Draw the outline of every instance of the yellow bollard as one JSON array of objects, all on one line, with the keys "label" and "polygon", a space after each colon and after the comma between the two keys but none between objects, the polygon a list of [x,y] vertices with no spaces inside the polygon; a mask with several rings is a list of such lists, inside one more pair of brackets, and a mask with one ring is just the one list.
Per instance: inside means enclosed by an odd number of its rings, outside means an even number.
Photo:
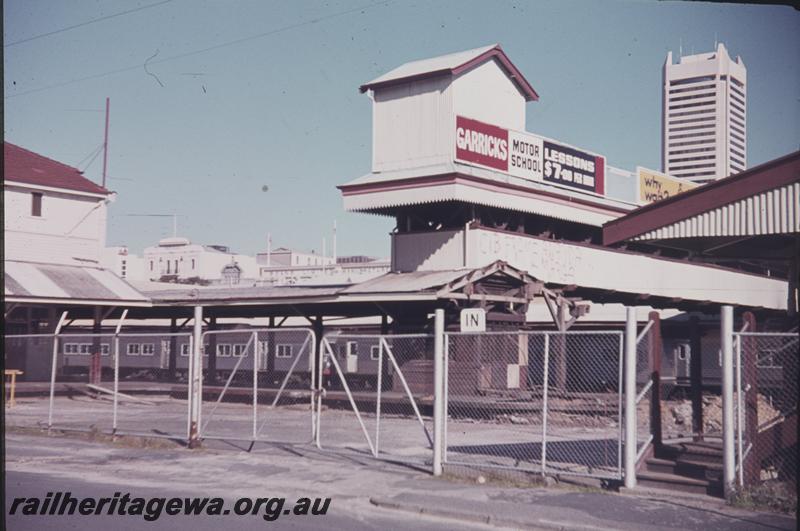
[{"label": "yellow bollard", "polygon": [[[10,377],[10,396],[8,402],[5,403],[6,407],[13,407],[15,404],[15,391],[16,379],[17,375],[25,374],[21,371],[12,369],[7,369],[3,371],[5,377]],[[3,393],[4,403],[5,401],[5,383],[4,381]]]}]

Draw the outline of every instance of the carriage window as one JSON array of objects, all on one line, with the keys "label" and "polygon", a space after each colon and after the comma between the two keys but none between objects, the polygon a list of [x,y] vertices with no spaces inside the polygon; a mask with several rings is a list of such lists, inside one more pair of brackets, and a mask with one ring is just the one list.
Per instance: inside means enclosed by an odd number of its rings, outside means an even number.
[{"label": "carriage window", "polygon": [[349,341],[348,343],[347,341],[347,355],[350,356],[357,356],[358,354],[358,346],[357,342],[353,341]]},{"label": "carriage window", "polygon": [[380,356],[380,345],[372,345],[370,348],[370,358],[373,360],[378,360]]},{"label": "carriage window", "polygon": [[181,356],[188,357],[190,353],[190,346],[187,342],[187,344],[181,344],[180,353]]},{"label": "carriage window", "polygon": [[237,344],[233,345],[233,356],[236,357],[247,357],[246,346],[248,345],[244,344]]},{"label": "carriage window", "polygon": [[149,344],[142,344],[141,347],[141,355],[144,356],[153,356],[155,353],[155,344],[151,343],[147,343]]},{"label": "carriage window", "polygon": [[293,349],[292,345],[282,344],[284,345],[277,345],[276,352],[276,358],[291,358],[293,355]]},{"label": "carriage window", "polygon": [[209,354],[210,345],[207,342],[203,347],[203,356],[206,356],[206,358]]},{"label": "carriage window", "polygon": [[688,357],[690,349],[690,345],[686,344],[680,344],[676,347],[677,355],[677,359],[681,361],[685,361]]},{"label": "carriage window", "polygon": [[110,352],[110,345],[108,344],[102,344],[101,347],[101,355],[104,356],[109,356]]},{"label": "carriage window", "polygon": [[79,353],[79,349],[78,344],[74,343],[68,343],[64,345],[64,354],[67,355],[76,355]]},{"label": "carriage window", "polygon": [[217,347],[217,356],[220,357],[230,357],[231,355],[231,345],[229,344],[218,344]]},{"label": "carriage window", "polygon": [[82,343],[84,344],[80,344],[80,351],[79,351],[81,355],[88,355],[91,353],[91,349],[92,345],[88,343]]},{"label": "carriage window", "polygon": [[130,356],[136,356],[140,355],[141,347],[141,345],[137,343],[130,343],[127,347],[127,354]]}]

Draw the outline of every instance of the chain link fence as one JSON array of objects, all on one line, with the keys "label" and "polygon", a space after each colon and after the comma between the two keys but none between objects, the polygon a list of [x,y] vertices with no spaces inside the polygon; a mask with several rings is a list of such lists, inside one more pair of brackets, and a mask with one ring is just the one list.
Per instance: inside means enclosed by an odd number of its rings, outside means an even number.
[{"label": "chain link fence", "polygon": [[[81,333],[63,332],[57,335],[4,335],[5,368],[19,370],[16,406],[7,410],[7,426],[31,427],[186,440],[190,438],[190,374],[193,361],[193,337],[191,333],[142,332],[132,333]],[[314,418],[311,383],[315,359],[315,340],[313,332],[307,329],[250,329],[206,332],[203,336],[202,359],[204,380],[201,386],[200,438],[297,443],[309,443],[313,437]]]},{"label": "chain link fence", "polygon": [[56,359],[57,367],[63,363],[63,357],[57,358],[57,345],[56,336],[52,335],[4,335],[4,369],[9,370],[18,370],[21,374],[16,378],[17,386],[15,407],[6,407],[4,420],[6,427],[46,427],[48,420],[48,409],[43,410],[39,407],[33,407],[27,399],[26,394],[21,391],[23,387],[33,389],[37,392],[45,395],[49,392],[53,360]]},{"label": "chain link fence", "polygon": [[430,462],[432,435],[433,371],[433,336],[420,334],[398,335],[363,335],[336,333],[324,336],[321,346],[322,358],[320,373],[323,391],[320,397],[319,433],[321,446],[325,448],[347,448],[383,459],[421,464]]},{"label": "chain link fence", "polygon": [[797,432],[798,386],[798,352],[800,348],[800,340],[795,333],[734,333],[736,368],[737,409],[735,413],[737,422],[737,468],[739,484],[750,485],[768,484],[792,491],[796,500],[796,485],[798,461]]},{"label": "chain link fence", "polygon": [[621,391],[623,334],[616,331],[582,332],[514,332],[446,333],[447,371],[447,422],[445,459],[447,463],[516,469],[552,474],[579,475],[612,479],[621,479],[622,431]]},{"label": "chain link fence", "polygon": [[312,439],[314,407],[311,390],[311,378],[314,368],[315,336],[309,329],[247,329],[210,331],[202,335],[202,347],[205,372],[202,395],[202,412],[200,436],[205,439],[237,440],[289,443],[309,443]]},{"label": "chain link fence", "polygon": [[[117,434],[184,440],[188,438],[189,428],[188,407],[189,393],[187,385],[188,357],[193,345],[191,333],[138,332],[134,333],[125,332],[111,337],[112,369],[108,384],[104,385],[107,390],[116,391],[116,407],[113,432]],[[169,382],[171,366],[175,373],[175,382]],[[109,397],[114,401],[114,394]]]}]

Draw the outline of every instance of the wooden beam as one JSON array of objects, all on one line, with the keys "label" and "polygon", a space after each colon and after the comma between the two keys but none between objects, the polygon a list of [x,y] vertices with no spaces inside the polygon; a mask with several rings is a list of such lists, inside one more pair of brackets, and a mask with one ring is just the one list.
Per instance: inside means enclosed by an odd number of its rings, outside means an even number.
[{"label": "wooden beam", "polygon": [[443,299],[477,301],[479,302],[483,301],[488,302],[511,303],[525,304],[528,300],[524,298],[487,294],[476,294],[470,295],[459,293],[443,293],[437,295]]}]

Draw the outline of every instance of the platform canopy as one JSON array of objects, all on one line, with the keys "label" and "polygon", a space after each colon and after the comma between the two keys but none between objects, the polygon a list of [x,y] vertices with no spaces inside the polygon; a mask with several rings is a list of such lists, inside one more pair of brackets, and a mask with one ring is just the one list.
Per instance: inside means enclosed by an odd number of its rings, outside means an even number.
[{"label": "platform canopy", "polygon": [[625,245],[630,248],[667,253],[693,261],[737,267],[779,278],[788,279],[789,299],[787,305],[790,312],[797,310],[798,258],[800,254],[800,150],[726,178],[643,207],[603,225],[604,245],[615,246]]},{"label": "platform canopy", "polygon": [[152,302],[152,308],[134,309],[130,314],[133,318],[190,316],[193,306],[203,306],[205,315],[220,317],[319,316],[359,317],[363,316],[415,314],[425,317],[427,313],[452,301],[470,301],[479,305],[512,304],[522,308],[533,298],[540,283],[525,273],[498,261],[485,267],[399,273],[389,273],[362,283],[325,286],[207,286],[179,285],[167,286],[155,283],[140,283],[136,285]]},{"label": "platform canopy", "polygon": [[140,306],[150,306],[150,300],[126,282],[109,271],[99,267],[47,264],[9,260],[4,262],[4,298],[6,304],[44,304],[64,306],[124,306],[129,307]]}]

